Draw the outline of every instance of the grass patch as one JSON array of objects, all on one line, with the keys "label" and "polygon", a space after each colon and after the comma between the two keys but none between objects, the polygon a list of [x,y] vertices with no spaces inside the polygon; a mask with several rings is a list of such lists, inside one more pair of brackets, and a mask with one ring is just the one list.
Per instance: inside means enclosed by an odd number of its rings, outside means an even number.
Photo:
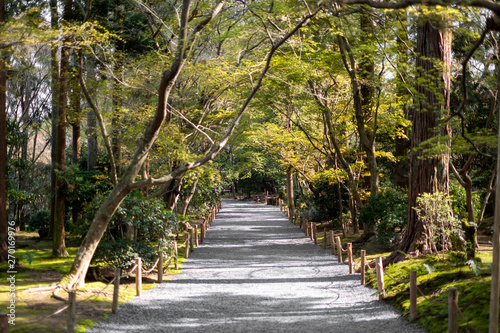
[{"label": "grass patch", "polygon": [[[66,332],[67,310],[55,315],[49,316],[67,304],[51,297],[53,289],[64,275],[68,273],[78,249],[77,246],[68,245],[67,250],[70,256],[63,258],[53,258],[50,241],[39,241],[34,233],[17,232],[16,237],[16,250],[14,254],[16,259],[22,266],[17,268],[15,285],[16,289],[16,313],[15,326],[9,325],[9,333],[53,333]],[[84,288],[77,290],[77,299],[75,332],[83,332],[92,327],[98,322],[106,319],[111,310],[113,293],[113,285],[99,281],[87,282]],[[122,277],[120,286],[119,299],[119,305],[125,303],[136,296],[135,277]],[[173,270],[173,260],[170,264],[168,272],[164,277],[164,281],[171,279],[175,274],[179,273],[184,261],[185,247],[179,247],[179,270]],[[145,291],[157,285],[157,273],[143,274],[142,290]],[[9,304],[9,285],[2,283],[0,287],[0,304]],[[8,268],[7,264],[3,263],[0,267],[0,279],[6,282]],[[67,295],[64,291],[57,295],[67,299]]]}]

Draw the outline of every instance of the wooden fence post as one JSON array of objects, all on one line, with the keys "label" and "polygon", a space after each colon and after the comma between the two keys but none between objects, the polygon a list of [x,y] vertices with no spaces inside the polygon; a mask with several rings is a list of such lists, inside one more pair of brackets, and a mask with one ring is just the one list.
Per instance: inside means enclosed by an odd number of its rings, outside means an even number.
[{"label": "wooden fence post", "polygon": [[0,315],[0,332],[3,332],[8,333],[9,329],[9,325],[8,320],[9,320],[8,315],[8,313],[1,312]]},{"label": "wooden fence post", "polygon": [[74,333],[75,320],[76,308],[76,292],[74,291],[69,291],[68,294],[68,299],[69,303],[68,312],[67,333]]},{"label": "wooden fence post", "polygon": [[157,272],[158,270],[158,283],[161,283],[163,280],[163,252],[161,249],[158,253],[159,258]]},{"label": "wooden fence post", "polygon": [[347,243],[348,255],[349,270],[349,274],[353,274],[353,258],[352,247],[352,243]]},{"label": "wooden fence post", "polygon": [[448,333],[457,333],[458,331],[458,292],[456,288],[449,288],[448,291]]},{"label": "wooden fence post", "polygon": [[194,250],[194,245],[195,241],[194,236],[194,229],[192,228],[190,229],[189,230],[189,242],[190,252],[193,252]]},{"label": "wooden fence post", "polygon": [[417,315],[417,272],[411,269],[410,274],[410,318],[412,321],[416,319]]},{"label": "wooden fence post", "polygon": [[363,285],[363,287],[366,283],[366,276],[365,272],[366,260],[366,250],[361,250],[361,285]]},{"label": "wooden fence post", "polygon": [[342,248],[340,238],[340,236],[337,236],[336,239],[337,253],[338,257],[338,261],[339,263],[343,262],[342,257]]},{"label": "wooden fence post", "polygon": [[189,258],[190,242],[190,236],[191,236],[188,232],[187,237],[187,238],[185,242],[185,259],[188,259]]},{"label": "wooden fence post", "polygon": [[201,243],[203,243],[205,236],[205,221],[203,221],[201,225],[200,240]]},{"label": "wooden fence post", "polygon": [[136,294],[137,296],[141,296],[142,292],[142,261],[140,257],[135,259],[137,267],[136,270]]},{"label": "wooden fence post", "polygon": [[119,291],[121,274],[121,269],[117,267],[115,268],[114,269],[114,287],[113,294],[112,309],[112,313],[117,313],[119,295]]},{"label": "wooden fence post", "polygon": [[194,225],[194,229],[195,241],[195,246],[198,247],[199,245],[198,227],[198,225]]},{"label": "wooden fence post", "polygon": [[335,240],[334,231],[332,230],[330,230],[329,235],[330,235],[330,239],[331,249],[332,254],[335,254]]},{"label": "wooden fence post", "polygon": [[317,227],[316,223],[311,223],[312,227],[312,233],[315,246],[316,245],[318,245],[317,236]]},{"label": "wooden fence post", "polygon": [[376,263],[376,268],[377,280],[379,296],[379,300],[382,300],[385,296],[384,274],[383,268],[382,257],[378,257]]},{"label": "wooden fence post", "polygon": [[175,270],[179,270],[178,259],[178,247],[176,239],[174,242],[174,263],[175,267],[174,265]]},{"label": "wooden fence post", "polygon": [[323,232],[323,248],[326,249],[327,247],[327,232],[326,227],[324,227]]}]

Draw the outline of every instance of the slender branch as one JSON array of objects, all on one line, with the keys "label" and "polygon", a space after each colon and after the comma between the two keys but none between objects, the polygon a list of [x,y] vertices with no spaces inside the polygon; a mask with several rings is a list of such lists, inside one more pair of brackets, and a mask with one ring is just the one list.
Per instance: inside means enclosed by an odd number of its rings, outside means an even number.
[{"label": "slender branch", "polygon": [[117,178],[117,174],[116,165],[109,136],[107,132],[103,116],[97,106],[92,99],[83,76],[82,70],[83,66],[83,56],[79,51],[79,61],[78,76],[82,90],[87,101],[91,107],[99,123],[100,128],[103,139],[110,162],[110,174],[113,185],[116,185],[118,181]]},{"label": "slender branch", "polygon": [[229,140],[250,102],[261,87],[263,80],[271,66],[271,61],[275,52],[291,37],[301,28],[307,24],[319,11],[322,8],[320,7],[310,14],[306,16],[291,30],[277,42],[272,45],[267,57],[264,68],[263,68],[256,84],[250,92],[222,139],[218,143],[213,145],[210,151],[197,161],[186,164],[176,169],[166,176],[157,179],[151,178],[132,183],[127,187],[131,190],[137,189],[145,187],[164,184],[169,181],[188,171],[201,166],[211,160],[222,150]]}]

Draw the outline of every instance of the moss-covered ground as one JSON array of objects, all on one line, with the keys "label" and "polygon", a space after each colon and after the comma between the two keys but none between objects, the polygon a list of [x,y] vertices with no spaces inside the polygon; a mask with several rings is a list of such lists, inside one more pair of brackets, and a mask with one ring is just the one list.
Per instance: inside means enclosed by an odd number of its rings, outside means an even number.
[{"label": "moss-covered ground", "polygon": [[[407,260],[385,267],[384,281],[386,294],[384,300],[398,309],[409,321],[409,276],[411,270],[415,270],[417,274],[418,293],[416,323],[432,333],[446,332],[448,327],[448,288],[454,288],[458,289],[459,319],[459,332],[488,332],[489,318],[489,306],[491,283],[492,248],[488,241],[492,237],[481,237],[476,263],[467,263],[465,253],[455,252],[443,254],[439,256],[429,255]],[[360,251],[364,246],[354,242],[361,234],[348,234],[344,237],[341,231],[335,229],[335,235],[341,237],[343,248],[347,249],[346,242],[353,242],[355,269],[360,267]],[[367,251],[367,263],[372,262],[375,258],[388,256],[391,252],[384,252],[384,248],[373,248]],[[377,283],[375,271],[370,269],[367,273],[367,286],[374,288],[374,294],[377,294]],[[322,247],[324,243],[323,228],[330,228],[328,224],[318,224],[318,244]],[[342,260],[347,263],[347,253]],[[328,248],[330,248],[329,240],[327,240]]]}]

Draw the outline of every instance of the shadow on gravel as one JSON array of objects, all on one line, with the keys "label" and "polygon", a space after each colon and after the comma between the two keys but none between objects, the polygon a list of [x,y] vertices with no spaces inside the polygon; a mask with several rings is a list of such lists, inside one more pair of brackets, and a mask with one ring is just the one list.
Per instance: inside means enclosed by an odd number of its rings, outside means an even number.
[{"label": "shadow on gravel", "polygon": [[117,314],[112,315],[89,332],[95,333],[134,332],[162,332],[175,333],[190,332],[223,333],[252,333],[287,332],[306,333],[338,332],[361,333],[371,332],[382,333],[420,333],[424,331],[406,321],[389,306],[377,300],[373,290],[360,286],[359,274],[349,275],[347,265],[337,263],[337,258],[328,251],[312,243],[299,228],[291,224],[277,208],[254,203],[231,201],[225,201],[223,209],[207,233],[206,241],[195,250],[184,264],[183,272],[173,280],[159,285],[120,307]]}]

